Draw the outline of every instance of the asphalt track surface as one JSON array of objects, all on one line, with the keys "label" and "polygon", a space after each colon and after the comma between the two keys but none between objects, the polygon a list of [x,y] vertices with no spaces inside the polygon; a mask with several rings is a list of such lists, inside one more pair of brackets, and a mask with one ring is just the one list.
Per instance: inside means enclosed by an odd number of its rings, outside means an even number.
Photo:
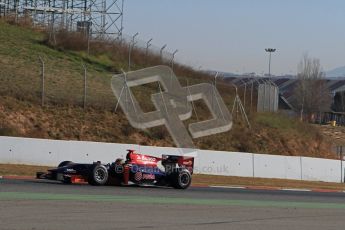
[{"label": "asphalt track surface", "polygon": [[296,229],[302,230],[309,229],[338,229],[345,229],[345,193],[326,193],[283,191],[249,190],[240,189],[192,187],[186,190],[179,190],[167,188],[135,187],[114,187],[110,186],[98,187],[86,185],[64,185],[57,182],[53,182],[30,180],[18,180],[0,179],[0,230],[19,229],[31,230],[70,229],[80,230],[91,229],[198,229],[242,229],[246,230],[255,229],[275,230]]}]

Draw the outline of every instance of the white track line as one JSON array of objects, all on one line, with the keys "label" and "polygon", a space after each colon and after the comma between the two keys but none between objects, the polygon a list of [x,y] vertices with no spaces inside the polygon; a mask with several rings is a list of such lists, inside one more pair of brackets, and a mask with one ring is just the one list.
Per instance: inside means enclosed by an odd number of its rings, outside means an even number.
[{"label": "white track line", "polygon": [[288,191],[296,191],[305,192],[309,192],[313,190],[307,189],[297,189],[291,188],[287,188],[285,189],[281,189],[279,190]]},{"label": "white track line", "polygon": [[246,187],[238,186],[210,186],[208,187],[217,188],[221,188],[236,189],[246,189]]},{"label": "white track line", "polygon": [[[234,189],[248,189],[247,187],[241,186],[208,186],[214,188],[219,188]],[[313,190],[307,189],[299,189],[289,188],[281,189],[277,188],[277,190],[286,191],[304,192],[310,192]]]}]

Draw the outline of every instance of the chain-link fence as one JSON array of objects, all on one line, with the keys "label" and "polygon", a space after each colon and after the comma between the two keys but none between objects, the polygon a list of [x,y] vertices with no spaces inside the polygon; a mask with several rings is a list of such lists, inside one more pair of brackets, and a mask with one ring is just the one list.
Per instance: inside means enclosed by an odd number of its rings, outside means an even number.
[{"label": "chain-link fence", "polygon": [[89,106],[110,109],[115,108],[116,100],[111,90],[110,85],[111,73],[98,71],[92,66],[81,62],[77,64],[72,64],[66,60],[54,59],[50,57],[37,57],[37,60],[31,63],[23,62],[19,57],[15,68],[10,65],[3,65],[0,71],[0,95],[5,96],[12,96],[19,99],[33,102],[44,105],[69,105],[86,107]]},{"label": "chain-link fence", "polygon": [[[241,77],[237,77],[239,78],[234,78],[230,80],[231,83],[241,88],[244,92],[243,100],[245,105],[250,99],[250,108],[256,105],[256,112],[278,112],[279,94],[279,89],[277,85],[268,78],[261,78]],[[246,93],[250,92],[249,97]],[[254,101],[255,99],[255,103],[253,103]]]},{"label": "chain-link fence", "polygon": [[[43,105],[55,104],[58,105],[74,105],[86,107],[89,106],[113,109],[116,103],[116,99],[110,87],[111,76],[116,73],[120,72],[120,69],[130,70],[132,64],[135,69],[160,64],[170,64],[174,55],[153,45],[127,35],[123,35],[121,40],[97,40],[87,41],[87,39],[81,39],[82,34],[79,35],[72,32],[64,31],[53,33],[47,27],[47,37],[48,41],[43,41],[52,46],[56,45],[56,49],[67,49],[78,46],[77,51],[84,51],[92,54],[85,56],[84,54],[78,55],[71,53],[65,54],[59,51],[40,46],[35,48],[19,44],[11,49],[7,49],[9,44],[0,45],[0,57],[4,56],[0,71],[0,95],[5,96],[13,96],[19,99],[27,100],[39,103]],[[37,46],[34,43],[29,46]],[[27,42],[24,38],[23,42]]]},{"label": "chain-link fence", "polygon": [[[8,55],[6,58],[7,65],[3,64],[0,70],[0,96],[11,96],[24,101],[30,101],[44,106],[51,105],[69,105],[73,106],[101,108],[114,111],[117,101],[111,88],[111,79],[114,74],[101,68],[96,64],[83,62],[78,56],[77,60],[71,60],[71,56],[62,54],[56,51],[51,56],[45,55],[40,55],[28,58],[26,55],[14,54]],[[141,94],[149,92],[153,94],[159,92],[158,84],[154,87],[144,84],[140,89],[134,88],[134,92],[138,92],[139,100],[148,110],[155,109],[144,101],[150,101]],[[217,101],[212,96],[210,102],[211,108],[217,108]],[[193,84],[202,83],[201,79]],[[184,98],[187,104],[187,97]],[[160,89],[164,91],[164,86]],[[175,76],[173,72],[170,73]]]},{"label": "chain-link fence", "polygon": [[172,61],[173,57],[173,53],[168,51],[170,49],[167,44],[165,44],[160,47],[152,43],[153,39],[148,39],[150,40],[145,41],[137,37],[140,37],[140,35],[136,36],[133,35],[131,36],[127,34],[122,34],[122,41],[129,45],[134,45],[135,48],[143,52],[142,53],[159,57],[162,61],[163,62],[169,63]]}]

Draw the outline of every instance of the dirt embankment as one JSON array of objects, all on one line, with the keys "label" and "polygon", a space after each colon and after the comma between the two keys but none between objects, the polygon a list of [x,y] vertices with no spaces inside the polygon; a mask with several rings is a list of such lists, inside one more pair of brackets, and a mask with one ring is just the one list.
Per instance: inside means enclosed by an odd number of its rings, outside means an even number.
[{"label": "dirt embankment", "polygon": [[314,125],[314,127],[318,129],[322,135],[326,138],[336,146],[345,146],[345,127],[343,126],[336,126],[334,127],[330,125]]},{"label": "dirt embankment", "polygon": [[[109,142],[118,143],[132,143],[144,145],[159,146],[175,146],[168,132],[164,126],[152,129],[144,130],[133,129],[122,112],[116,113],[109,111],[89,108],[85,110],[79,107],[59,106],[50,106],[42,108],[41,106],[9,97],[1,97],[0,102],[0,135],[67,140],[75,140]],[[316,128],[305,124],[294,123],[294,121],[277,114],[266,114],[255,117],[251,117],[252,125],[251,130],[236,122],[230,132],[194,139],[195,145],[201,149],[208,149],[224,151],[251,152],[280,155],[305,156],[327,158],[336,158],[335,154],[331,150],[331,143],[321,135]],[[261,120],[260,116],[266,118],[271,116],[270,121],[266,123]]]}]

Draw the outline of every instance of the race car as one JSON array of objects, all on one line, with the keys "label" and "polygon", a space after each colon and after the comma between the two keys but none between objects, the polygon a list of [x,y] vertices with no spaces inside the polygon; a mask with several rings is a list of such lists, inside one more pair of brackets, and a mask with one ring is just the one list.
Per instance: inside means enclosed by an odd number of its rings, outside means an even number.
[{"label": "race car", "polygon": [[64,161],[59,164],[57,168],[49,169],[48,172],[36,172],[36,179],[47,179],[60,181],[66,184],[86,182],[92,185],[132,185],[130,184],[143,185],[166,186],[181,189],[185,189],[189,187],[191,183],[194,163],[194,158],[190,157],[173,155],[162,155],[162,158],[137,153],[133,150],[127,150],[126,161],[120,158],[111,163],[103,164],[99,161],[90,164],[74,163],[70,161]]}]

